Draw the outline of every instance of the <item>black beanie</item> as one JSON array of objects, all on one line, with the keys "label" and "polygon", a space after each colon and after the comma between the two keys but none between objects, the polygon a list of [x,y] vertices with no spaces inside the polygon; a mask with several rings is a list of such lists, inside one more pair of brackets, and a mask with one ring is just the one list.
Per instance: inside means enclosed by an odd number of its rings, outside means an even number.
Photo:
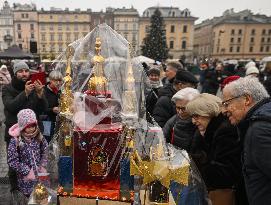
[{"label": "black beanie", "polygon": [[197,78],[190,72],[185,70],[180,70],[178,71],[177,72],[175,78],[175,82],[185,82],[195,84],[199,83],[198,82]]}]

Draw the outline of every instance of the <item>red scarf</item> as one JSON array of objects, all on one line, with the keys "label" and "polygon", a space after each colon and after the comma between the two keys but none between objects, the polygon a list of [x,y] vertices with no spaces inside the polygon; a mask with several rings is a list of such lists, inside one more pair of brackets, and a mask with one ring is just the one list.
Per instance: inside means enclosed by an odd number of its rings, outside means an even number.
[{"label": "red scarf", "polygon": [[54,86],[50,83],[49,85],[48,85],[51,91],[55,94],[57,94],[59,90],[58,89],[58,88]]}]

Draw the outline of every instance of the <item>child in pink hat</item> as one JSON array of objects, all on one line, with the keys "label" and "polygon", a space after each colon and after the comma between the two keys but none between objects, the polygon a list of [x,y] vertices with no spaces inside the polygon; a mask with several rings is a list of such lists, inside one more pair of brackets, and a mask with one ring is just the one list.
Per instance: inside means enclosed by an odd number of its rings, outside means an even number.
[{"label": "child in pink hat", "polygon": [[9,133],[12,138],[8,147],[8,154],[7,159],[9,167],[16,171],[17,175],[18,188],[20,192],[24,194],[24,196],[29,197],[34,187],[38,180],[38,173],[46,173],[47,161],[47,152],[48,144],[46,140],[41,133],[38,127],[36,116],[33,110],[29,109],[23,109],[17,114],[18,123],[14,125],[9,129]]}]

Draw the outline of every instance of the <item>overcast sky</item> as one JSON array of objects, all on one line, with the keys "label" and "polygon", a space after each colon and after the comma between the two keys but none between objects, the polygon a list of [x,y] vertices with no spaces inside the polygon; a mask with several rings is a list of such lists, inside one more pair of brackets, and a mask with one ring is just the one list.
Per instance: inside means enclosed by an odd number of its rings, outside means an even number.
[{"label": "overcast sky", "polygon": [[[189,8],[194,16],[199,17],[197,23],[205,19],[210,18],[214,16],[219,16],[227,9],[233,8],[237,11],[248,9],[252,10],[254,13],[258,13],[265,14],[271,17],[271,5],[270,0],[31,0],[9,0],[10,5],[15,2],[26,3],[32,2],[36,4],[39,10],[42,7],[47,10],[51,7],[63,8],[68,7],[71,9],[77,8],[81,8],[83,10],[90,8],[94,11],[106,10],[104,9],[107,7],[122,8],[123,6],[128,7],[132,6],[138,10],[141,15],[144,10],[149,7],[154,6],[175,6],[181,8],[179,9]],[[1,4],[5,1],[4,0],[0,0]]]}]

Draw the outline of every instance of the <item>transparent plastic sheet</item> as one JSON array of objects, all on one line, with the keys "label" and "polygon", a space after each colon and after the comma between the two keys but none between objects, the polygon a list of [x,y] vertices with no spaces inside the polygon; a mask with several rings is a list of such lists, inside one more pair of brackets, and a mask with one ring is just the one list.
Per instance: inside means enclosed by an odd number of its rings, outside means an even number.
[{"label": "transparent plastic sheet", "polygon": [[[202,197],[206,192],[203,182],[186,152],[166,144],[161,128],[157,125],[152,125],[145,120],[145,105],[144,92],[150,85],[140,62],[132,61],[133,53],[128,42],[120,35],[103,23],[98,26],[86,36],[70,44],[71,53],[63,52],[55,61],[55,68],[63,73],[67,78],[67,72],[72,80],[71,93],[66,104],[71,107],[66,112],[62,112],[58,117],[55,135],[49,146],[50,163],[48,168],[51,180],[59,182],[50,185],[63,197],[78,197],[105,200],[114,200],[137,204],[143,203],[148,204],[146,200],[157,195],[157,191],[162,191],[163,195],[167,197],[167,201],[177,204],[183,203],[187,204],[206,204],[196,201],[196,196],[192,197],[195,202],[190,203],[189,193],[195,192]],[[145,172],[139,169],[140,172],[131,174],[131,170],[135,168],[132,163],[135,156],[148,165]],[[96,77],[103,82],[106,78],[106,84],[101,93],[101,87],[92,85]],[[65,92],[69,91],[69,87],[63,84],[63,94],[61,100],[65,99]],[[179,181],[175,176],[186,176],[183,181]],[[138,159],[135,165],[142,168],[142,164],[138,164]],[[181,174],[181,170],[187,174]]]},{"label": "transparent plastic sheet", "polygon": [[165,139],[161,128],[155,125],[152,125],[144,120],[141,120],[137,126],[142,129],[137,129],[135,136],[135,148],[132,155],[133,167],[131,164],[131,174],[134,174],[134,191],[135,199],[134,204],[150,204],[157,203],[182,205],[180,204],[197,205],[205,205],[210,204],[206,187],[195,165],[188,155],[186,151],[178,149],[170,144],[165,143]]},{"label": "transparent plastic sheet", "polygon": [[49,188],[41,182],[40,182],[36,184],[33,191],[30,196],[29,200],[28,205],[57,205],[57,192],[54,190]]}]

